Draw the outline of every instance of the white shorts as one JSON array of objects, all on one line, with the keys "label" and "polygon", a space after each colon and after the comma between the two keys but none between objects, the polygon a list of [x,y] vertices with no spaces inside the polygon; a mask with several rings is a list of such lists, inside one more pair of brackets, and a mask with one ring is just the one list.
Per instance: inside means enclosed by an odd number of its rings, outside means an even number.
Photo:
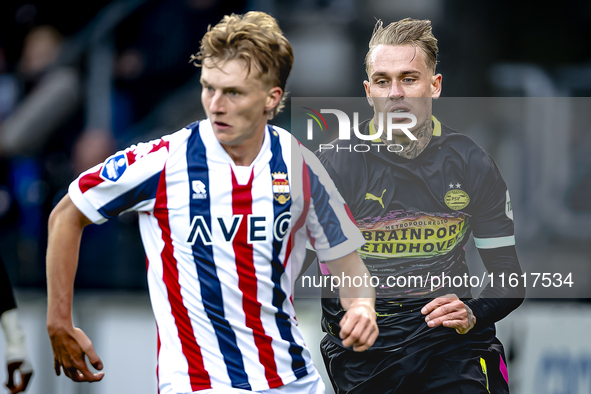
[{"label": "white shorts", "polygon": [[309,394],[325,394],[325,386],[323,381],[316,369],[312,369],[312,371],[307,375],[295,381],[277,388],[254,392],[255,391],[248,391],[240,389],[230,388],[208,389],[192,393],[184,393],[187,394],[300,394],[304,393]]}]

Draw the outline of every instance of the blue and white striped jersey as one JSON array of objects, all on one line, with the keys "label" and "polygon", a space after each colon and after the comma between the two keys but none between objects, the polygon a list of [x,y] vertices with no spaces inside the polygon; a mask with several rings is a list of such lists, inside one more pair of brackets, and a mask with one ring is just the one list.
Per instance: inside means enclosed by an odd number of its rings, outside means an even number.
[{"label": "blue and white striped jersey", "polygon": [[128,210],[138,211],[141,234],[148,263],[148,283],[159,334],[158,376],[161,391],[183,393],[210,388],[232,387],[255,391],[278,387],[308,374],[314,367],[297,325],[292,300],[293,284],[303,265],[306,239],[310,239],[322,260],[331,260],[345,256],[362,245],[364,241],[346,205],[319,160],[284,129],[267,125],[263,146],[250,167],[236,166],[216,138],[207,119],[158,140],[133,146],[110,157],[103,163],[85,172],[69,186],[69,196],[81,212],[95,223],[101,223]]}]

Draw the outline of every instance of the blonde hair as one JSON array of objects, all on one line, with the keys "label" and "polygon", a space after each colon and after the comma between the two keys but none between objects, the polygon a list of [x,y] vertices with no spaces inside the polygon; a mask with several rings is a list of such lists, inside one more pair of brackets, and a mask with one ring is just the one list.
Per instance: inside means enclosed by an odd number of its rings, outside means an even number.
[{"label": "blonde hair", "polygon": [[365,60],[366,72],[369,72],[372,51],[379,45],[411,45],[420,48],[425,55],[426,63],[427,67],[435,72],[438,50],[437,41],[432,32],[431,20],[418,20],[410,18],[406,18],[399,21],[391,23],[384,29],[382,20],[377,21],[371,38],[369,44],[369,49],[366,55]]},{"label": "blonde hair", "polygon": [[269,114],[269,120],[284,108],[286,94],[285,89],[287,80],[293,64],[293,51],[291,45],[279,27],[275,18],[263,12],[257,11],[252,11],[242,15],[227,15],[214,27],[209,26],[207,32],[201,40],[199,53],[190,56],[194,66],[201,67],[205,59],[211,59],[215,64],[234,59],[240,59],[246,62],[249,74],[251,70],[251,64],[255,64],[259,71],[258,78],[271,86],[279,86],[283,91],[283,95],[279,103]]}]

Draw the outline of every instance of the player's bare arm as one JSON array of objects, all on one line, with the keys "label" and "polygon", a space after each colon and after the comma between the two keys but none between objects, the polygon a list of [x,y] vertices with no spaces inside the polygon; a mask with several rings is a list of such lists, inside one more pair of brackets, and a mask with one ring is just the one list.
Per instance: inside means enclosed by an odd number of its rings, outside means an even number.
[{"label": "player's bare arm", "polygon": [[434,299],[422,308],[421,313],[426,316],[425,319],[429,327],[436,327],[442,325],[445,327],[454,328],[460,334],[465,334],[471,330],[476,324],[476,318],[469,306],[462,301],[454,294],[448,294],[444,296]]},{"label": "player's bare arm", "polygon": [[[379,332],[376,321],[375,304],[375,291],[373,287],[355,287],[340,287],[340,298],[341,304],[347,312],[340,322],[340,337],[343,341],[343,346],[349,347],[352,346],[354,351],[362,352],[372,346],[378,336]],[[365,275],[370,276],[368,270],[356,251],[338,259],[325,262],[332,275],[340,276],[343,275],[353,277],[357,276],[362,277]]]},{"label": "player's bare arm", "polygon": [[56,375],[60,375],[62,368],[65,375],[74,381],[86,381],[90,382],[99,381],[104,377],[104,373],[92,373],[86,364],[85,355],[97,370],[103,369],[102,363],[95,351],[92,343],[83,331],[73,326],[71,311],[74,281],[77,268],[80,243],[83,228],[91,222],[76,208],[67,194],[53,210],[49,219],[49,231],[47,255],[47,270],[48,304],[47,327],[54,354],[54,366]]}]

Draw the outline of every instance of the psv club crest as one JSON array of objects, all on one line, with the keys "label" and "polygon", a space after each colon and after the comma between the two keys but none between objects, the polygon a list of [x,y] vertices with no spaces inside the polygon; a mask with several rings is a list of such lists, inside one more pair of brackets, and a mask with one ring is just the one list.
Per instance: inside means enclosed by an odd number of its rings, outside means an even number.
[{"label": "psv club crest", "polygon": [[271,174],[273,179],[272,184],[273,189],[274,199],[281,204],[284,204],[291,199],[289,182],[287,179],[287,174],[282,172],[276,172]]}]

